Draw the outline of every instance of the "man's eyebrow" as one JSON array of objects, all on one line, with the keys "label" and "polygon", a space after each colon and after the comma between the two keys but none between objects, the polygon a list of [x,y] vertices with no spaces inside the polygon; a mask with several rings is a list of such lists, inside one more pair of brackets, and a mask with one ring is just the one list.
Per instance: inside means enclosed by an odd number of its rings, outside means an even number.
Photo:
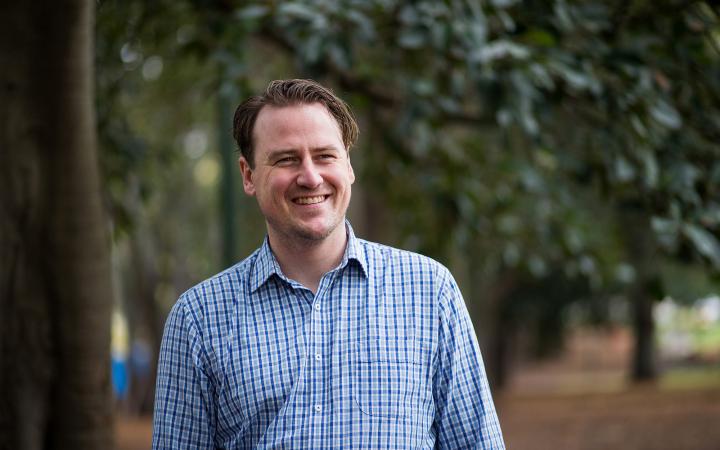
[{"label": "man's eyebrow", "polygon": [[[267,158],[269,160],[274,160],[289,156],[294,156],[298,154],[298,150],[292,149],[277,149],[269,151]],[[334,145],[330,144],[317,147],[315,147],[310,150],[313,154],[330,151],[340,153],[344,150]]]},{"label": "man's eyebrow", "polygon": [[341,152],[343,149],[336,147],[338,146],[332,145],[328,145],[324,146],[321,146],[311,149],[311,152],[316,153],[326,151],[332,151]]},{"label": "man's eyebrow", "polygon": [[279,149],[277,150],[273,150],[268,153],[267,158],[268,160],[272,160],[288,156],[292,156],[297,154],[297,151],[292,149]]}]

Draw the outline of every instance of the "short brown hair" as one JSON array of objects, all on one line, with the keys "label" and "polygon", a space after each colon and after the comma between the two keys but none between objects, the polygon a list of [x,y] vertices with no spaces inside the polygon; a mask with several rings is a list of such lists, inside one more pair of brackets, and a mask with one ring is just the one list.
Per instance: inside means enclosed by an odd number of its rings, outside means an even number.
[{"label": "short brown hair", "polygon": [[317,103],[324,105],[337,122],[342,135],[343,142],[348,152],[357,140],[359,131],[355,118],[348,105],[331,91],[313,80],[299,79],[290,79],[288,80],[275,80],[270,83],[263,94],[259,96],[252,96],[238,106],[234,114],[233,127],[233,136],[243,156],[247,160],[250,167],[254,167],[254,154],[253,131],[257,117],[264,106],[269,105],[277,107]]}]

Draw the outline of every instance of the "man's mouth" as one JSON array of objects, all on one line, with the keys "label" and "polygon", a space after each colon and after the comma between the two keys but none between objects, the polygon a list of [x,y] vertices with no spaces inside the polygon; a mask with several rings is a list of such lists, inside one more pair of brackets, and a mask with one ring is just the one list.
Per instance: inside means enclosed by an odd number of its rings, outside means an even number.
[{"label": "man's mouth", "polygon": [[317,195],[319,196],[301,197],[296,198],[292,201],[297,204],[306,205],[315,204],[323,202],[327,197],[326,195]]}]

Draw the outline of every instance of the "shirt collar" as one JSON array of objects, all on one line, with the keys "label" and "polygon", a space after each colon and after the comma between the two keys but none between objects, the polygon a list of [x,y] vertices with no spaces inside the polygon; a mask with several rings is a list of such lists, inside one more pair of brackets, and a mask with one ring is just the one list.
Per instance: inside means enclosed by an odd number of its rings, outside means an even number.
[{"label": "shirt collar", "polygon": [[350,223],[346,219],[345,224],[348,238],[348,242],[345,253],[339,267],[343,267],[347,265],[349,261],[356,261],[362,269],[362,273],[366,278],[368,273],[367,262],[367,256],[363,249],[363,247],[360,242],[356,237]]},{"label": "shirt collar", "polygon": [[[287,280],[280,267],[270,247],[268,235],[266,236],[259,250],[252,272],[250,279],[250,284],[251,292],[255,292],[258,288],[264,284],[274,275]],[[365,254],[359,241],[356,237],[350,223],[346,219],[345,226],[348,239],[345,252],[338,268],[343,268],[351,261],[356,261],[362,269],[362,274],[367,278],[367,259]]]}]

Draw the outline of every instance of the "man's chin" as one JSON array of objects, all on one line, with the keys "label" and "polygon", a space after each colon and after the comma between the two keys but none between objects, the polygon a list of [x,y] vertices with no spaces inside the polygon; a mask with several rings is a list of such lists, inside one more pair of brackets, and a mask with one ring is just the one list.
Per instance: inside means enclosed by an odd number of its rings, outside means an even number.
[{"label": "man's chin", "polygon": [[309,241],[313,241],[317,242],[322,241],[329,237],[332,233],[333,230],[327,227],[323,229],[311,229],[305,228],[296,230],[296,236],[301,239]]},{"label": "man's chin", "polygon": [[295,236],[306,241],[317,242],[327,239],[337,228],[340,224],[328,224],[301,224],[294,228]]},{"label": "man's chin", "polygon": [[285,224],[272,223],[268,222],[268,230],[273,234],[289,243],[294,242],[301,245],[311,245],[320,243],[328,238],[339,228],[343,226],[344,220],[332,221],[300,221],[296,220]]}]

